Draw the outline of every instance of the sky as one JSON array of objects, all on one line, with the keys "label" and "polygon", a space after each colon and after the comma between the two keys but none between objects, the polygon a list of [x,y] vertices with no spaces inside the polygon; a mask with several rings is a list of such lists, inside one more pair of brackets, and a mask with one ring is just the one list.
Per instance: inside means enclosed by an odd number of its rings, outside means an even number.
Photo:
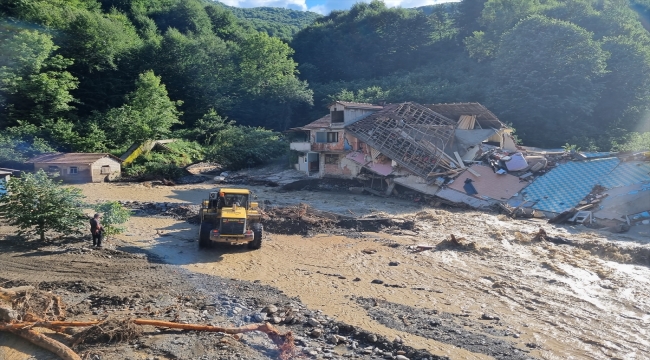
[{"label": "sky", "polygon": [[[226,4],[232,6],[245,8],[265,6],[272,7],[281,7],[299,10],[307,10],[319,13],[325,15],[334,10],[347,10],[354,4],[358,2],[369,2],[369,0],[218,0]],[[452,1],[455,0],[384,0],[387,6],[392,7],[398,7],[409,8]]]}]

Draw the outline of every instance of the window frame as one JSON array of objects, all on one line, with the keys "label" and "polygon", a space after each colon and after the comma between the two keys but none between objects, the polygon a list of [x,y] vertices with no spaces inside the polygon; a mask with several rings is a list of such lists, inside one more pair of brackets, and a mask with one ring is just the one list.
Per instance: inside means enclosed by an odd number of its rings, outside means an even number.
[{"label": "window frame", "polygon": [[[100,174],[105,175],[107,175],[111,173],[111,169],[110,165],[102,165],[100,169]],[[108,169],[108,171],[106,172],[104,172],[104,169]]]},{"label": "window frame", "polygon": [[76,166],[70,166],[68,170],[68,174],[73,175],[79,174],[78,173],[78,167]]}]

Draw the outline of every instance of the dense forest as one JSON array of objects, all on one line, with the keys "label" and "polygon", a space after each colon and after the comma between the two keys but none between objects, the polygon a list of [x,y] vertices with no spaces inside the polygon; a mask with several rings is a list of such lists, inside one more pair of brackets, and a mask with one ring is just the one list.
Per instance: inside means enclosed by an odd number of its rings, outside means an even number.
[{"label": "dense forest", "polygon": [[650,36],[644,25],[648,25],[650,1],[604,0],[464,0],[459,3],[424,8],[420,11],[405,9],[390,9],[380,2],[356,4],[350,11],[334,11],[296,35],[292,42],[301,77],[308,81],[313,90],[316,109],[333,99],[373,102],[380,99],[395,102],[410,100],[423,103],[476,101],[484,104],[506,122],[514,126],[520,139],[529,145],[556,147],[568,142],[586,148],[609,150],[612,146],[620,148],[630,140],[640,140],[639,135],[630,132],[650,131]]},{"label": "dense forest", "polygon": [[251,27],[258,31],[266,33],[271,36],[280,38],[286,41],[290,41],[297,32],[310,25],[322,15],[308,11],[301,11],[282,8],[269,7],[243,8],[233,7],[217,2],[217,3],[230,11],[238,18],[243,20],[242,25],[246,27]]},{"label": "dense forest", "polygon": [[287,10],[231,8],[206,0],[0,0],[0,161],[21,160],[44,151],[108,151],[118,154],[137,141],[169,137],[186,139],[176,145],[185,162],[206,158],[239,166],[255,165],[286,150],[278,131],[309,122],[326,111],[324,106],[333,99],[353,101],[481,102],[514,128],[527,145],[554,147],[570,143],[586,149],[627,149],[649,145],[650,107],[650,0],[471,0],[416,9],[388,8],[383,2],[359,3],[347,11],[335,11],[324,17]]}]

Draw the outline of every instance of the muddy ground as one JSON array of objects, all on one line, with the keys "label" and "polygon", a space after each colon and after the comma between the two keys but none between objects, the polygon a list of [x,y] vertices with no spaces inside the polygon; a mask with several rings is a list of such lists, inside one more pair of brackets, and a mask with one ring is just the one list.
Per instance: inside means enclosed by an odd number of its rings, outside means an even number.
[{"label": "muddy ground", "polygon": [[[307,358],[424,359],[428,358],[485,359],[647,358],[650,348],[648,333],[650,318],[650,245],[646,244],[650,228],[636,227],[628,234],[614,234],[575,227],[555,227],[538,220],[511,220],[503,215],[430,208],[411,201],[351,194],[343,191],[283,191],[277,187],[250,186],[264,205],[266,233],[262,249],[253,252],[237,246],[218,246],[201,252],[197,248],[196,206],[216,185],[151,186],[140,184],[90,184],[80,186],[90,201],[119,200],[136,210],[126,233],[108,241],[104,250],[89,250],[83,240],[64,239],[47,246],[21,242],[12,236],[12,228],[3,225],[0,235],[0,286],[32,284],[59,294],[70,305],[73,319],[133,316],[221,325],[237,325],[268,320],[296,333],[298,350]],[[117,344],[83,344],[77,351],[102,359],[229,359],[277,359],[276,347],[263,335],[245,335],[241,342],[229,336],[178,331],[156,332],[152,327],[137,342]],[[0,334],[0,358],[15,359],[33,358],[47,359],[49,355],[5,334]],[[534,239],[541,226],[548,234],[547,239]],[[269,314],[269,304],[278,308]]]}]

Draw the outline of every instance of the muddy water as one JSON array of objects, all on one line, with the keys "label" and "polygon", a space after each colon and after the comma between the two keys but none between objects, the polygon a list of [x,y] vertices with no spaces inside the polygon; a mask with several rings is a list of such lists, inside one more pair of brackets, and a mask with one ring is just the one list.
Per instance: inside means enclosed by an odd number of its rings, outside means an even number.
[{"label": "muddy water", "polygon": [[[434,209],[421,217],[418,237],[371,234],[366,238],[359,239],[331,236],[302,237],[269,235],[260,251],[249,251],[244,248],[226,246],[199,252],[196,247],[197,227],[168,219],[134,218],[129,222],[129,232],[119,240],[153,251],[169,262],[197,272],[244,280],[258,281],[277,287],[290,296],[298,296],[305,304],[351,324],[391,337],[399,336],[412,346],[426,348],[436,354],[460,358],[486,358],[450,345],[393,330],[373,320],[350,296],[371,297],[407,305],[466,315],[475,322],[485,313],[497,314],[507,329],[520,337],[507,339],[523,349],[532,348],[531,355],[544,359],[589,358],[594,359],[625,358],[643,359],[650,353],[648,334],[650,327],[649,268],[605,261],[577,248],[543,243],[532,243],[528,240],[541,224],[549,233],[579,240],[590,240],[609,235],[584,233],[571,229],[554,229],[537,222],[503,221],[493,215],[478,213],[453,213]],[[208,187],[186,189],[182,199],[168,188],[125,192],[104,185],[96,188],[85,188],[84,192],[99,199],[106,190],[105,199],[156,201],[190,201],[188,193],[200,200]],[[267,193],[277,204],[294,202],[299,199],[319,208],[344,208],[351,201],[321,194]],[[452,233],[474,242],[473,250],[447,249],[415,253],[408,250],[409,245],[424,243],[435,245]],[[385,204],[383,199],[363,197],[364,206],[384,211],[394,206]],[[414,212],[416,206],[401,203],[392,212]],[[402,288],[387,287],[370,283],[374,278]],[[397,248],[386,246],[387,240],[399,244]],[[390,261],[399,261],[399,266],[387,266]],[[372,254],[364,253],[368,249],[377,251]],[[353,207],[354,213],[364,209]]]}]

